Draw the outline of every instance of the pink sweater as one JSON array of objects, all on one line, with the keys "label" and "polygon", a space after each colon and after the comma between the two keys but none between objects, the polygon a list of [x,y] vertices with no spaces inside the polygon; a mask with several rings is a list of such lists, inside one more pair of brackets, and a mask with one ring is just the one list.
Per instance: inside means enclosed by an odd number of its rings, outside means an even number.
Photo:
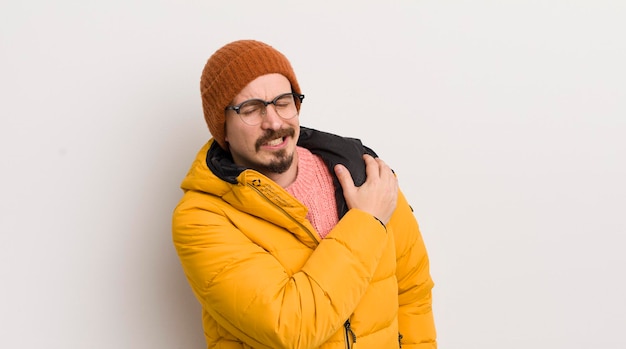
[{"label": "pink sweater", "polygon": [[313,154],[307,149],[301,147],[297,147],[298,161],[298,171],[296,180],[286,188],[287,191],[305,205],[308,209],[307,218],[317,230],[320,237],[324,238],[337,223],[338,219],[334,188],[331,175],[327,167],[319,157]]}]

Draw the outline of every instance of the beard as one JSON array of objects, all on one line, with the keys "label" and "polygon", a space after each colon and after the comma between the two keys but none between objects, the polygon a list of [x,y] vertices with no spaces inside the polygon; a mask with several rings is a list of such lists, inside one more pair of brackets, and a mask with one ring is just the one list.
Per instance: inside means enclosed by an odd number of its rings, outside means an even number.
[{"label": "beard", "polygon": [[[256,169],[263,173],[275,173],[280,174],[286,172],[292,165],[294,157],[294,152],[288,154],[284,148],[273,153],[274,157],[270,162],[265,164],[257,163],[256,165]],[[294,137],[295,133],[295,128],[287,128],[289,129],[269,130],[261,137],[256,141],[255,146],[257,152],[259,151],[261,146],[271,140],[287,136]]]},{"label": "beard", "polygon": [[265,172],[270,173],[275,173],[280,174],[286,172],[291,166],[293,162],[294,154],[287,154],[285,150],[282,150],[274,153],[275,157],[269,164],[260,164],[259,167],[260,172],[265,173]]}]

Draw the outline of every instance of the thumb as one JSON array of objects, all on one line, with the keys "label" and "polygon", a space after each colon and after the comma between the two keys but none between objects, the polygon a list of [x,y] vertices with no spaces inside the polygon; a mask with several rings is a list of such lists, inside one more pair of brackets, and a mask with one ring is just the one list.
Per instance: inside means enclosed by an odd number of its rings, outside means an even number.
[{"label": "thumb", "polygon": [[349,170],[343,165],[339,164],[334,167],[335,173],[344,192],[344,193],[349,192],[351,192],[355,187],[354,182],[351,176]]}]

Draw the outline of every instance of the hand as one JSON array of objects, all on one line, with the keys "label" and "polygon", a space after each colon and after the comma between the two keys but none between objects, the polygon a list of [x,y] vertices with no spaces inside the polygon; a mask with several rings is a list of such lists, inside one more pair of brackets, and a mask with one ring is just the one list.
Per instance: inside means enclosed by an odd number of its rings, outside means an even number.
[{"label": "hand", "polygon": [[366,153],[363,157],[365,162],[367,179],[361,187],[356,187],[349,172],[345,166],[341,165],[336,165],[334,169],[340,183],[349,209],[356,208],[371,214],[385,224],[389,221],[396,207],[398,192],[398,183],[395,175],[388,165],[379,158],[374,158]]}]

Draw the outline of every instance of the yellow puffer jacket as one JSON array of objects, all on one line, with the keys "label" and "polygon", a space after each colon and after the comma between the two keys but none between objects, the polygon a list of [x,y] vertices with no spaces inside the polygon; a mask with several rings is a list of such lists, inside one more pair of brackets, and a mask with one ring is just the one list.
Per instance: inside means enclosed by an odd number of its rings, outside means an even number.
[{"label": "yellow puffer jacket", "polygon": [[[211,140],[199,152],[181,187],[185,193],[173,214],[173,240],[187,278],[203,309],[203,325],[208,348],[355,348],[359,349],[416,348],[436,348],[435,331],[431,307],[431,290],[433,286],[429,271],[428,257],[413,212],[401,192],[396,210],[386,228],[370,214],[354,209],[347,211],[340,188],[337,197],[341,220],[325,239],[321,240],[314,228],[306,218],[307,208],[275,183],[256,171],[235,166],[228,155]],[[365,174],[361,158],[363,152],[372,152],[357,140],[339,137],[302,127],[299,144],[321,156],[330,167],[341,161],[350,169],[356,184],[363,183]]]}]

